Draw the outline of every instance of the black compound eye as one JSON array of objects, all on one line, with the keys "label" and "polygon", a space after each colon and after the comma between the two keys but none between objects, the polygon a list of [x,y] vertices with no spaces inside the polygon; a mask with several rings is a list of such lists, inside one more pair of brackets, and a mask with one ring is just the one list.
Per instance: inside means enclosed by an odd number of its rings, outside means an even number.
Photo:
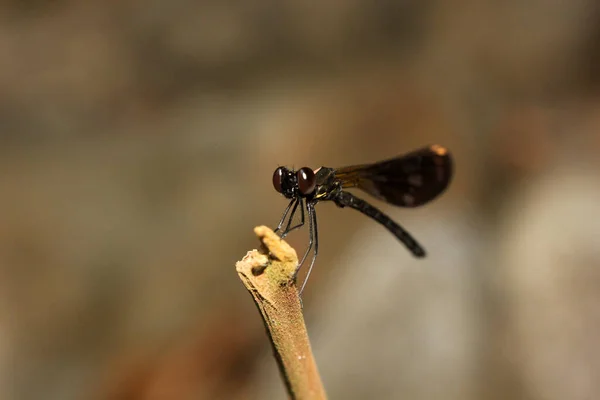
[{"label": "black compound eye", "polygon": [[280,193],[282,193],[282,186],[285,175],[285,169],[284,167],[280,167],[275,170],[275,171],[273,175],[273,185],[276,191]]},{"label": "black compound eye", "polygon": [[315,189],[316,185],[316,177],[312,169],[304,167],[297,171],[298,190],[304,195],[308,195],[312,193]]}]

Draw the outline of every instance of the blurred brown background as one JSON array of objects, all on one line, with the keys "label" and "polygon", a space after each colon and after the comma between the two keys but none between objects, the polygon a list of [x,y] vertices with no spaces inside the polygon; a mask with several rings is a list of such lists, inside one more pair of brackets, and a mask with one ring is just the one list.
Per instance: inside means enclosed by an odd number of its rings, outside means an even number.
[{"label": "blurred brown background", "polygon": [[[447,194],[433,203],[417,210],[403,210],[372,201],[410,230],[427,247],[429,258],[417,261],[382,228],[357,213],[326,204],[319,205],[320,256],[304,296],[307,324],[323,379],[331,399],[600,399],[600,181],[597,174],[600,148],[600,8],[594,0],[500,2],[412,0],[302,2],[252,1],[4,1],[0,1],[0,399],[277,399],[286,397],[258,312],[235,274],[234,263],[258,244],[251,229],[258,224],[276,225],[287,202],[271,188],[271,175],[277,165],[320,167],[378,161],[433,142],[449,147],[455,156],[456,176]],[[306,229],[289,237],[300,252],[306,244]]]}]

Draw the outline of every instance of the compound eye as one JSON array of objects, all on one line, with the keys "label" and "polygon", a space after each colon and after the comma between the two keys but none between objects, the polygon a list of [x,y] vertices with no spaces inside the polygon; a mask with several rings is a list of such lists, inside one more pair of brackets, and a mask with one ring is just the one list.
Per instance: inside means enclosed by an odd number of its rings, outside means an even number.
[{"label": "compound eye", "polygon": [[283,167],[278,167],[275,171],[273,175],[273,185],[274,187],[277,192],[282,193],[282,186],[285,175],[285,168]]},{"label": "compound eye", "polygon": [[316,185],[316,177],[312,169],[306,167],[302,167],[297,173],[298,189],[302,195],[308,195],[312,193],[315,189]]}]

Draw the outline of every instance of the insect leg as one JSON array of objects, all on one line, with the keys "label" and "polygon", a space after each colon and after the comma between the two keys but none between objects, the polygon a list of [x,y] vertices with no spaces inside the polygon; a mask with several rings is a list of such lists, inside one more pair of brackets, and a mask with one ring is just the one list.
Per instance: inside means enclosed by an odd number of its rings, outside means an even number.
[{"label": "insect leg", "polygon": [[[317,220],[316,213],[314,208],[314,204],[307,204],[307,207],[309,215],[309,221],[310,229],[312,233],[311,235],[314,241],[314,250],[312,259],[305,278],[300,290],[299,295],[301,296],[310,276],[312,270],[316,260],[318,252],[318,237]],[[297,269],[296,275],[298,271]]]},{"label": "insect leg", "polygon": [[274,232],[278,232],[281,228],[290,210],[290,209],[295,202],[297,202],[297,199],[292,199],[286,208],[283,215]]},{"label": "insect leg", "polygon": [[313,220],[312,216],[314,210],[308,201],[306,204],[308,213],[309,221],[309,241],[308,246],[302,258],[298,264],[295,271],[293,276],[293,280],[296,280],[299,271],[301,267],[305,261],[314,244],[313,231]]},{"label": "insect leg", "polygon": [[[289,233],[295,229],[302,227],[305,223],[304,201],[301,197],[294,207],[285,230],[284,231],[281,236],[282,239],[286,237]],[[298,204],[300,204],[301,216],[301,221],[297,224],[294,226],[290,228],[290,226]]]},{"label": "insect leg", "polygon": [[336,204],[341,207],[347,206],[351,208],[355,209],[373,219],[384,226],[389,231],[400,241],[404,244],[413,255],[420,258],[426,255],[425,251],[419,243],[403,228],[388,216],[372,205],[348,192],[340,191],[338,195],[333,199]]}]

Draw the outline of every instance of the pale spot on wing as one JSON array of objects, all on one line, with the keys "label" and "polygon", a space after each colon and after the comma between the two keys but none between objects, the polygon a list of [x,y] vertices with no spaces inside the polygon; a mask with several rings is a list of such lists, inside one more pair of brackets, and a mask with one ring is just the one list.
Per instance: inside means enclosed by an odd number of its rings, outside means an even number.
[{"label": "pale spot on wing", "polygon": [[423,176],[419,174],[413,174],[409,176],[407,180],[410,185],[417,187],[421,187],[423,184]]},{"label": "pale spot on wing", "polygon": [[404,195],[403,193],[403,200],[406,205],[411,206],[414,202],[414,196],[405,193]]}]

